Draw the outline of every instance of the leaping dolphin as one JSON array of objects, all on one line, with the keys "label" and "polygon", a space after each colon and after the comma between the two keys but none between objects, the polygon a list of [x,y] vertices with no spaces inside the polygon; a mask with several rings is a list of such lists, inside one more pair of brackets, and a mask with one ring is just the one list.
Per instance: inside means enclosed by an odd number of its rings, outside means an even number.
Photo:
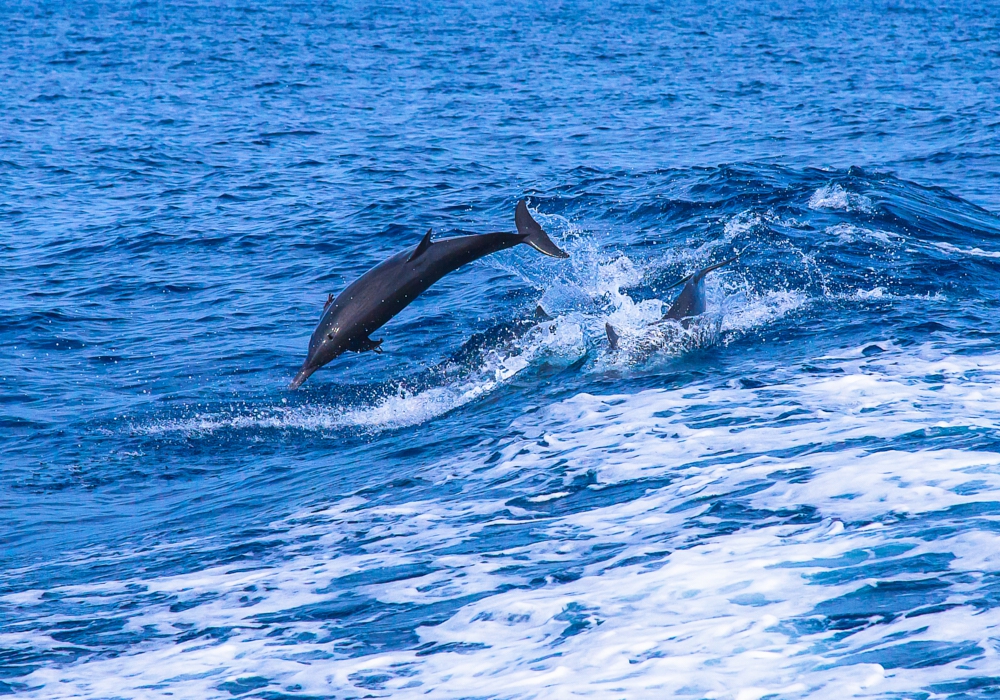
[{"label": "leaping dolphin", "polygon": [[417,246],[398,253],[371,269],[342,291],[336,298],[328,297],[321,320],[310,339],[307,357],[288,389],[296,389],[318,369],[346,351],[360,352],[367,351],[381,352],[382,339],[374,340],[369,336],[390,320],[439,279],[462,266],[487,255],[524,243],[547,255],[558,258],[569,258],[568,254],[557,247],[529,213],[525,200],[520,200],[516,206],[515,219],[517,233],[501,232],[462,236],[433,241],[430,229]]},{"label": "leaping dolphin", "polygon": [[[706,312],[705,276],[710,272],[731,263],[736,260],[738,255],[721,262],[711,265],[683,278],[666,289],[685,284],[683,289],[663,317],[650,325],[659,325],[671,320],[679,322],[684,328],[688,327],[694,318]],[[605,329],[611,350],[617,350],[619,345],[619,335],[614,327],[610,323],[606,323]]]}]

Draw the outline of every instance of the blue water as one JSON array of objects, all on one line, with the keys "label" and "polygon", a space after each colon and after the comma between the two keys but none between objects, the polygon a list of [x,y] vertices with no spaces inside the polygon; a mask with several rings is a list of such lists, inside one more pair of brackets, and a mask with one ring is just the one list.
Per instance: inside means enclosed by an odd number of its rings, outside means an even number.
[{"label": "blue water", "polygon": [[[1000,689],[1000,217],[1000,12],[994,3],[735,3],[657,5],[429,3],[423,5],[4,3],[0,22],[0,692],[31,698],[565,698],[990,698]],[[382,330],[384,354],[345,355],[288,393],[327,295],[434,227],[437,236],[512,229],[514,204],[521,196],[571,260],[551,260],[522,245],[447,276]],[[738,250],[739,261],[709,276],[705,323],[673,336],[650,328],[676,294],[670,283]],[[608,320],[622,333],[623,348],[612,354],[603,333]]]}]

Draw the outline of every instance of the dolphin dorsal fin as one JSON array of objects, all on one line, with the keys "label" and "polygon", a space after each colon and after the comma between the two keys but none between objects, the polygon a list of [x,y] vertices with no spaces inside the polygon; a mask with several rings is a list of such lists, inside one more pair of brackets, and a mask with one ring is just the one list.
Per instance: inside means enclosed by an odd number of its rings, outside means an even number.
[{"label": "dolphin dorsal fin", "polygon": [[431,240],[432,236],[432,229],[429,229],[413,253],[408,257],[407,262],[411,262],[420,256],[432,245],[433,241]]},{"label": "dolphin dorsal fin", "polygon": [[606,323],[605,328],[610,347],[612,351],[617,351],[619,346],[619,335],[610,323]]}]

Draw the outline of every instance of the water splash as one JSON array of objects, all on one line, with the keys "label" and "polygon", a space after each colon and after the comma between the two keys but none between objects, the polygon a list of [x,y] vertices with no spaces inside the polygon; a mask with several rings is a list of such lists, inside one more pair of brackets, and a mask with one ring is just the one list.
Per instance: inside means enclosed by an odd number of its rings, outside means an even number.
[{"label": "water splash", "polygon": [[874,212],[873,203],[869,197],[848,191],[838,183],[833,183],[819,188],[813,193],[808,202],[810,208],[816,210],[837,210],[849,212],[857,212],[870,213]]}]

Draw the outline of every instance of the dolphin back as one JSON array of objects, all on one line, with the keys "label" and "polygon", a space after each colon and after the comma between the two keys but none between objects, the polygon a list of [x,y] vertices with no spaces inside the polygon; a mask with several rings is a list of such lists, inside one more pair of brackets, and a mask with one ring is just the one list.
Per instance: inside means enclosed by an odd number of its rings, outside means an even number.
[{"label": "dolphin back", "polygon": [[528,210],[526,201],[522,199],[518,202],[515,213],[515,221],[518,233],[525,237],[524,242],[544,254],[556,258],[569,258],[569,254],[557,247],[537,222],[533,219]]}]

